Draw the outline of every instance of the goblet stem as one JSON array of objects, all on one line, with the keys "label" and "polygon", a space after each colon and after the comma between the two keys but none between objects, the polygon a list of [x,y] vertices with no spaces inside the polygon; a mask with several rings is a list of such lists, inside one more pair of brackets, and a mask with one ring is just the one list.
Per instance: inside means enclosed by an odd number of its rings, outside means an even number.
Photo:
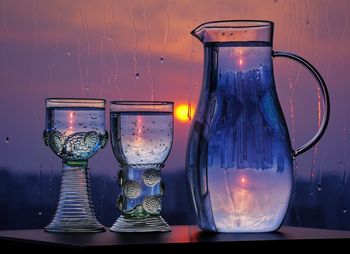
[{"label": "goblet stem", "polygon": [[75,162],[63,162],[63,174],[62,178],[59,202],[54,218],[50,224],[44,229],[49,232],[100,232],[106,230],[96,219],[92,204],[90,190],[89,174],[87,165],[87,161]]},{"label": "goblet stem", "polygon": [[144,232],[159,231],[164,232],[171,231],[170,227],[160,215],[161,207],[161,199],[163,195],[164,185],[161,180],[160,173],[161,164],[148,164],[150,165],[130,166],[124,167],[119,173],[118,181],[122,188],[122,193],[118,196],[117,205],[118,209],[122,214],[117,220],[111,228],[111,231],[120,232]]}]

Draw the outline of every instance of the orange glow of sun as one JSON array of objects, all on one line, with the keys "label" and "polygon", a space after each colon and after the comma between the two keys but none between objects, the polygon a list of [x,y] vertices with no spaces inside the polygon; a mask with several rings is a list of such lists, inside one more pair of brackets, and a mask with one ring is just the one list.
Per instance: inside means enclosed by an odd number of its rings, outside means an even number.
[{"label": "orange glow of sun", "polygon": [[193,106],[186,104],[179,104],[175,109],[175,116],[178,120],[183,122],[187,122],[191,121],[194,115],[194,110]]}]

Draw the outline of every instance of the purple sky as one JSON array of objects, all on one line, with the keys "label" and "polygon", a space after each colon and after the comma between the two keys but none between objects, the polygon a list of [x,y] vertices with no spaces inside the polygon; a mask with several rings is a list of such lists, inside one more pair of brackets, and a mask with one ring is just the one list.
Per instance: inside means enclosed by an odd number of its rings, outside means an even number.
[{"label": "purple sky", "polygon": [[[349,23],[350,3],[346,0],[327,1],[323,0],[265,0],[203,1],[199,4],[195,1],[74,1],[70,0],[50,1],[0,0],[0,167],[7,167],[17,171],[60,171],[60,160],[43,143],[41,138],[44,127],[45,108],[44,101],[45,97],[100,97],[109,100],[151,100],[172,100],[177,104],[190,102],[195,105],[200,91],[203,59],[202,45],[190,35],[190,31],[198,25],[206,21],[222,19],[264,19],[275,21],[274,49],[291,51],[301,55],[314,64],[324,76],[330,91],[332,108],[330,126],[317,151],[310,151],[298,160],[297,175],[308,176],[311,171],[335,171],[340,174],[347,168],[349,144],[349,101],[348,68],[350,32]],[[274,60],[276,84],[295,147],[312,137],[316,130],[318,109],[316,83],[306,71],[288,60]],[[166,165],[167,170],[184,170],[185,154],[189,124],[175,121],[175,144]],[[89,162],[94,173],[116,174],[117,163],[109,145]]]}]

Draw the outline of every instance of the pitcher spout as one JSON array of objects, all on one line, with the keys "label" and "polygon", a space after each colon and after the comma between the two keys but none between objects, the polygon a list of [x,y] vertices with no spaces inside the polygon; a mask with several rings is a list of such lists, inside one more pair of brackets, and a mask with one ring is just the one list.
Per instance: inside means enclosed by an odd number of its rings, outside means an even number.
[{"label": "pitcher spout", "polygon": [[223,20],[219,21],[213,21],[204,23],[200,25],[191,32],[193,36],[203,43],[235,42],[236,41],[258,41],[269,42],[272,44],[273,29],[274,23],[270,21],[256,20]]}]

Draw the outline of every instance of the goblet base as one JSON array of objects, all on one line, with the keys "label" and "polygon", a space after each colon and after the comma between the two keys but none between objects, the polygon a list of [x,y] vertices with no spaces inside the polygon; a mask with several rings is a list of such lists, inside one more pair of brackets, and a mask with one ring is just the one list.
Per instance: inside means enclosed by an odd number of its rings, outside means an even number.
[{"label": "goblet base", "polygon": [[92,233],[101,232],[105,231],[105,227],[96,221],[95,222],[83,223],[76,222],[69,221],[71,222],[56,223],[59,225],[52,225],[53,223],[45,227],[45,231],[47,232],[60,233],[87,233],[91,232]]},{"label": "goblet base", "polygon": [[165,220],[160,216],[152,216],[145,218],[130,217],[122,215],[121,215],[114,224],[111,228],[110,230],[116,232],[170,232],[171,228]]}]

